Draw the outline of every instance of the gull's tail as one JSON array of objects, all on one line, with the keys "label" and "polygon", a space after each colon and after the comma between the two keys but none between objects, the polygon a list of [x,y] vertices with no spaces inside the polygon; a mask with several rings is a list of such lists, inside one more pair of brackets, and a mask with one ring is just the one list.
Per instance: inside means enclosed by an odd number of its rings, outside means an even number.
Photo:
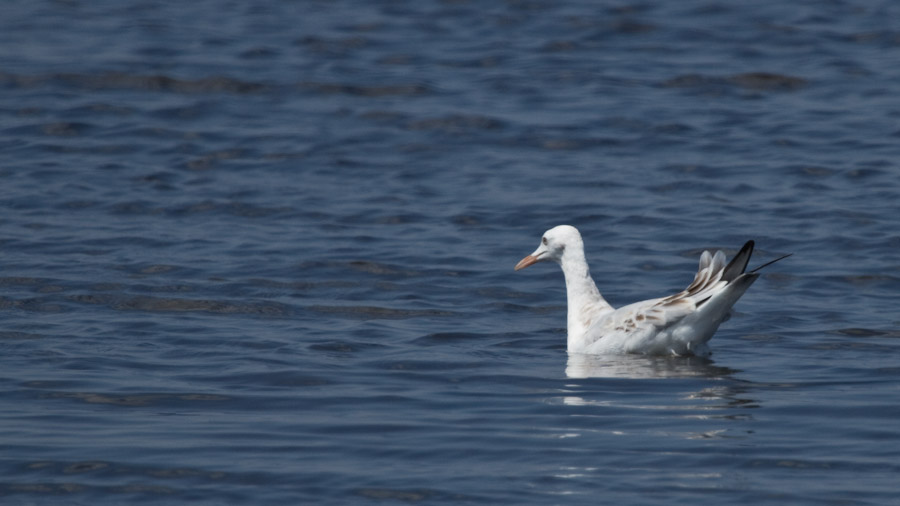
[{"label": "gull's tail", "polygon": [[743,246],[739,252],[735,256],[726,266],[723,271],[721,279],[730,283],[746,272],[749,274],[755,274],[760,270],[774,263],[791,256],[793,253],[787,254],[770,261],[748,272],[746,270],[750,258],[754,248],[754,240],[749,240]]},{"label": "gull's tail", "polygon": [[723,271],[721,279],[730,283],[739,276],[745,272],[755,244],[753,240],[748,240],[743,246],[739,252],[735,256],[726,266]]}]

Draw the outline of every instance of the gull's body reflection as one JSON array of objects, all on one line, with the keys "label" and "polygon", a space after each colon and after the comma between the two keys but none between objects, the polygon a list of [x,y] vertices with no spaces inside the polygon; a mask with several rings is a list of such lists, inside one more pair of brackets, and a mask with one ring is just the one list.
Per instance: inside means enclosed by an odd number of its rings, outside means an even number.
[{"label": "gull's body reflection", "polygon": [[[554,433],[563,441],[576,437],[582,447],[618,455],[622,471],[634,475],[647,474],[646,480],[653,481],[659,472],[649,462],[665,461],[673,466],[676,483],[694,483],[711,488],[731,486],[735,475],[704,468],[696,472],[691,468],[677,469],[679,460],[685,457],[685,448],[696,448],[684,441],[746,440],[753,437],[753,410],[745,408],[760,408],[759,403],[749,396],[753,388],[753,383],[735,377],[741,371],[716,365],[709,358],[630,355],[594,355],[570,353],[567,360],[565,385],[554,400],[570,408],[571,418],[555,427]],[[567,465],[558,469],[555,476],[571,483],[571,488],[561,485],[563,492],[577,493],[583,483],[609,479],[609,471],[588,462],[578,465]],[[716,443],[704,444],[703,449],[717,447]],[[721,448],[731,448],[732,443],[725,443]]]},{"label": "gull's body reflection", "polygon": [[[732,378],[738,371],[727,367],[717,366],[709,358],[695,357],[646,356],[636,355],[593,355],[569,353],[565,376],[571,379],[607,378],[614,379],[692,379],[733,380],[724,382],[706,383],[696,391],[686,393],[680,391],[677,402],[674,398],[673,406],[706,414],[713,410],[728,409],[738,407],[759,407],[757,402],[744,396],[748,390],[749,383]],[[564,403],[570,405],[593,405],[642,407],[629,402],[623,404],[611,399],[589,400],[573,395],[578,390],[571,390],[563,399]],[[658,407],[659,399],[655,399],[650,407]],[[701,401],[697,404],[683,404],[683,401]]]},{"label": "gull's body reflection", "polygon": [[566,371],[567,377],[575,379],[592,378],[621,378],[642,379],[703,377],[716,378],[730,376],[738,371],[725,367],[717,366],[709,359],[701,357],[683,357],[628,355],[592,355],[576,353],[569,353]]}]

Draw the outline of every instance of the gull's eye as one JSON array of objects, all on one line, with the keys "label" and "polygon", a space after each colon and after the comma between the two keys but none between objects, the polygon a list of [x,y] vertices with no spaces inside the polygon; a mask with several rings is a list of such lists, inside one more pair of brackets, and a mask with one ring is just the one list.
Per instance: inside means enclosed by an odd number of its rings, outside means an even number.
[{"label": "gull's eye", "polygon": [[548,241],[546,237],[543,237],[542,239],[542,243],[543,245],[547,245],[548,243]]}]

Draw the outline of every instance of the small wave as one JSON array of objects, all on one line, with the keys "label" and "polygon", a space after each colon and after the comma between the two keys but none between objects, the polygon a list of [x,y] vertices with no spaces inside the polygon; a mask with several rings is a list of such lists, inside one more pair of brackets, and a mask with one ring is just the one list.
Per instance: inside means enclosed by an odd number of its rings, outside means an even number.
[{"label": "small wave", "polygon": [[200,93],[225,93],[246,94],[270,91],[273,86],[262,83],[246,81],[221,76],[192,79],[184,79],[163,75],[146,75],[111,72],[94,74],[86,73],[61,73],[38,75],[24,75],[0,72],[0,86],[19,88],[32,88],[50,85],[58,85],[90,90],[105,89],[125,89],[195,94]]},{"label": "small wave", "polygon": [[712,76],[700,74],[688,74],[669,79],[662,83],[662,87],[685,88],[701,88],[713,86],[731,86],[746,89],[762,91],[794,91],[810,84],[805,78],[766,72],[751,72],[725,76]]},{"label": "small wave", "polygon": [[231,399],[223,395],[188,393],[184,394],[152,393],[122,395],[88,392],[47,392],[40,396],[46,399],[72,399],[91,404],[104,404],[127,407],[139,407],[153,405],[163,405],[173,402],[219,402]]},{"label": "small wave", "polygon": [[104,305],[116,310],[131,311],[164,312],[200,312],[224,314],[255,314],[273,316],[283,316],[291,313],[287,306],[271,302],[261,303],[254,303],[223,301],[204,299],[164,298],[145,296],[121,296],[105,294],[84,294],[68,296],[68,299],[74,302],[95,305]]},{"label": "small wave", "polygon": [[317,82],[304,82],[299,85],[301,89],[324,94],[343,94],[364,97],[405,96],[416,96],[429,94],[433,91],[426,85],[417,83],[407,84],[363,85],[358,85],[339,83]]},{"label": "small wave", "polygon": [[310,307],[309,309],[316,312],[341,316],[351,318],[374,319],[405,319],[427,317],[442,317],[455,316],[458,314],[451,311],[431,309],[398,309],[374,306],[323,306],[319,305]]},{"label": "small wave", "polygon": [[884,330],[864,328],[843,328],[833,331],[836,333],[845,336],[863,338],[875,337],[886,338],[900,338],[900,330],[894,329]]}]

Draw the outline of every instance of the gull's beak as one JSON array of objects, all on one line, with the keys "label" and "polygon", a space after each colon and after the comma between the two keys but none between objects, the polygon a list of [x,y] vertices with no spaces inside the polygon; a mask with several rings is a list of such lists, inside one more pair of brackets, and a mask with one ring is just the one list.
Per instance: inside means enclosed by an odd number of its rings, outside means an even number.
[{"label": "gull's beak", "polygon": [[517,271],[532,265],[540,261],[539,258],[533,255],[529,255],[525,257],[519,262],[518,262],[514,268],[515,271]]}]

